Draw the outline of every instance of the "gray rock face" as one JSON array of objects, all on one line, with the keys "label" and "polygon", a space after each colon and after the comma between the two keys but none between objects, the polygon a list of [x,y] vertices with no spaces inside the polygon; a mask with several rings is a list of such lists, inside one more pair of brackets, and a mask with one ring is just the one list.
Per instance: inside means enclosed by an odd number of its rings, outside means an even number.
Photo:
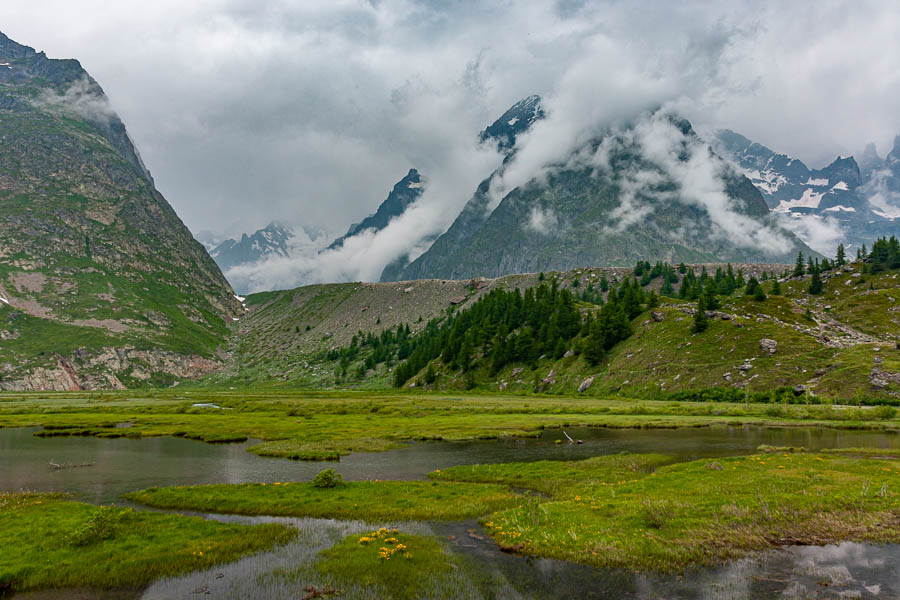
[{"label": "gray rock face", "polygon": [[360,222],[352,225],[344,236],[337,239],[329,245],[329,250],[341,247],[346,239],[366,230],[379,231],[387,227],[391,220],[399,216],[422,195],[425,183],[419,172],[415,169],[410,169],[407,175],[397,182],[384,201],[380,204],[375,213],[371,214]]}]

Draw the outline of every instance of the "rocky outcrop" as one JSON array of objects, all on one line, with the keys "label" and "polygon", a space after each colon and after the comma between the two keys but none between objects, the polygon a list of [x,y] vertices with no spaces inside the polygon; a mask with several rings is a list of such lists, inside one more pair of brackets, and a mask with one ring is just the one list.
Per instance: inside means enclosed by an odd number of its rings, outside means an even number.
[{"label": "rocky outcrop", "polygon": [[221,362],[199,356],[192,356],[157,350],[139,350],[132,347],[104,348],[99,351],[78,350],[68,357],[56,355],[56,367],[37,367],[26,372],[3,376],[0,380],[0,390],[13,391],[63,391],[123,389],[137,385],[154,383],[153,379],[170,380],[195,379],[219,370],[224,366]]}]

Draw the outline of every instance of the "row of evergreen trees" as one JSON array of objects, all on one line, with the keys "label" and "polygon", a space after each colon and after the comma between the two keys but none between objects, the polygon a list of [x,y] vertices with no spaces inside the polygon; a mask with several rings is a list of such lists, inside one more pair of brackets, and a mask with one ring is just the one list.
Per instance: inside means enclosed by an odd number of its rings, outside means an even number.
[{"label": "row of evergreen trees", "polygon": [[[743,272],[729,264],[711,274],[703,266],[699,275],[682,263],[676,267],[666,263],[640,261],[634,268],[633,275],[616,286],[603,276],[598,287],[589,285],[579,293],[580,281],[575,280],[571,289],[560,289],[555,278],[548,283],[541,273],[539,286],[523,291],[494,289],[461,312],[451,309],[445,317],[432,320],[414,337],[407,324],[376,334],[359,332],[347,348],[330,350],[323,358],[340,361],[339,372],[345,376],[348,368],[362,353],[365,357],[359,368],[361,374],[382,364],[399,363],[394,371],[393,385],[400,387],[425,368],[425,382],[433,382],[435,375],[430,363],[438,358],[450,370],[463,372],[470,380],[475,366],[486,366],[492,376],[509,363],[520,363],[532,366],[543,356],[559,359],[570,351],[580,354],[591,364],[598,364],[614,346],[632,334],[632,321],[644,311],[658,306],[660,296],[698,301],[693,331],[698,334],[707,328],[706,311],[719,309],[721,296],[730,296],[739,291],[759,301],[768,298],[761,282],[772,279],[768,294],[781,295],[781,285],[775,273],[763,272],[759,280],[754,276],[745,279]],[[799,253],[794,270],[782,274],[797,276],[810,275],[809,294],[821,294],[825,292],[820,273],[846,265],[845,248],[841,245],[834,260],[805,258]],[[895,237],[876,240],[871,252],[858,251],[872,272],[900,268],[900,245]],[[643,289],[656,279],[661,279],[660,295]],[[579,301],[599,305],[599,310],[584,310],[578,306]]]}]

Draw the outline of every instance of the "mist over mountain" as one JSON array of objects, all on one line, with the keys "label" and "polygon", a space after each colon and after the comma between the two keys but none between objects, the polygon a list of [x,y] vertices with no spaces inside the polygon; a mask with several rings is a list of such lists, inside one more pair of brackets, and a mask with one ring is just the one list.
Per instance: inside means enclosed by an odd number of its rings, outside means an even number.
[{"label": "mist over mountain", "polygon": [[545,166],[540,175],[509,191],[492,211],[490,207],[492,180],[484,182],[458,219],[433,246],[394,278],[399,279],[495,277],[513,273],[571,269],[593,265],[626,266],[639,260],[679,262],[785,262],[801,250],[806,254],[810,250],[792,234],[780,227],[751,183],[714,154],[694,132],[689,122],[661,111],[643,115],[626,126],[593,139],[570,154]]},{"label": "mist over mountain", "polygon": [[803,161],[774,151],[731,130],[718,130],[713,144],[721,154],[734,162],[761,192],[768,205],[784,224],[817,250],[830,256],[840,242],[851,247],[859,247],[879,237],[896,233],[899,225],[894,221],[900,214],[900,197],[890,190],[897,177],[887,165],[888,161],[879,157],[874,144],[868,145],[858,162],[852,157],[838,157],[821,169],[810,169]]}]

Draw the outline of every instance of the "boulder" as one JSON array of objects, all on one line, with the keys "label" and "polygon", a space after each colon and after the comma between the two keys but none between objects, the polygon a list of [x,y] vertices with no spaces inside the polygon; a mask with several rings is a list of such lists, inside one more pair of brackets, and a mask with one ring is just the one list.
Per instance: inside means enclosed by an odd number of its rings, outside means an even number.
[{"label": "boulder", "polygon": [[595,379],[595,376],[590,376],[581,382],[578,388],[578,393],[583,393],[590,388],[593,383]]},{"label": "boulder", "polygon": [[551,370],[545,378],[541,380],[541,384],[546,386],[555,383],[555,370],[551,369]]},{"label": "boulder", "polygon": [[767,352],[770,356],[771,355],[775,354],[777,349],[778,344],[777,341],[770,339],[764,338],[760,340],[760,348],[763,352]]},{"label": "boulder", "polygon": [[655,311],[651,311],[650,314],[652,319],[657,322],[661,322],[663,321],[665,317],[664,313]]}]

